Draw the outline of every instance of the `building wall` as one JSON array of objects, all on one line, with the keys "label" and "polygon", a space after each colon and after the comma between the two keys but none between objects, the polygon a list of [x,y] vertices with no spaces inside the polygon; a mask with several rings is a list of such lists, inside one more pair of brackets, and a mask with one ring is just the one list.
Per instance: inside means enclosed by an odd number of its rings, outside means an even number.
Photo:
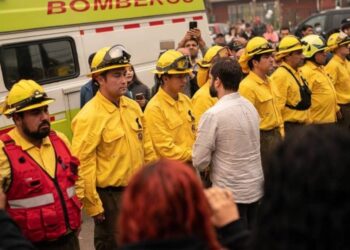
[{"label": "building wall", "polygon": [[[268,2],[275,2],[275,8],[278,4],[279,1],[279,11],[274,11],[275,15],[279,15],[274,17],[274,22],[278,26],[282,26],[289,25],[293,26],[313,13],[317,12],[317,7],[316,0],[281,0],[277,1],[271,0],[256,0],[257,5]],[[232,10],[239,11],[244,4],[248,5],[252,8],[251,0],[242,0],[234,2],[211,2],[212,12],[212,18],[209,14],[209,19],[213,22],[230,23],[229,8]],[[335,0],[319,0],[320,7],[319,5],[320,10],[329,9],[335,7]],[[343,7],[350,6],[350,1],[346,0],[342,0]],[[250,15],[243,18],[247,21],[251,21],[254,17]],[[272,20],[263,20],[268,22]],[[264,19],[264,15],[260,16]]]}]

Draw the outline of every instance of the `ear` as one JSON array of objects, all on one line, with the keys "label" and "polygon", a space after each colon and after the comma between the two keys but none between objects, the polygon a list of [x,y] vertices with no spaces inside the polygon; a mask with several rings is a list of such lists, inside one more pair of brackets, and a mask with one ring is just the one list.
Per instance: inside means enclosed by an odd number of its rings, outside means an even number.
[{"label": "ear", "polygon": [[106,80],[104,76],[100,75],[98,75],[94,77],[94,79],[99,85],[100,86],[104,84]]},{"label": "ear", "polygon": [[215,82],[214,80],[214,84],[215,88],[219,88],[222,84],[222,82],[219,77],[216,77]]},{"label": "ear", "polygon": [[13,121],[16,125],[22,121],[22,117],[20,116],[16,113],[14,113],[12,117]]}]

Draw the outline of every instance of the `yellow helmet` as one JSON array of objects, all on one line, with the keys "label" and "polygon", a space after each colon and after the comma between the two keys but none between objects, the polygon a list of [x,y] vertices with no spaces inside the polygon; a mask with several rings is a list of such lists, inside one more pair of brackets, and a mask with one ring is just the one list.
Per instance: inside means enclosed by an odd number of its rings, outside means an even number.
[{"label": "yellow helmet", "polygon": [[241,55],[239,59],[239,63],[244,73],[248,73],[249,69],[248,62],[256,55],[268,53],[271,53],[275,51],[273,48],[266,39],[262,37],[257,36],[255,37],[254,37],[248,42],[244,51],[244,54]]},{"label": "yellow helmet", "polygon": [[252,58],[255,55],[261,54],[270,53],[274,52],[274,50],[267,40],[265,38],[257,36],[258,37],[255,37],[250,40],[249,41],[246,46],[245,51],[246,52],[248,56]]},{"label": "yellow helmet", "polygon": [[45,106],[55,101],[53,98],[48,98],[42,86],[32,80],[21,80],[14,84],[8,94],[2,108],[2,114],[9,116],[13,115],[15,113],[21,112],[34,109]]},{"label": "yellow helmet", "polygon": [[303,46],[303,54],[305,57],[306,58],[310,58],[314,56],[317,52],[323,51],[327,48],[325,40],[321,36],[313,34],[311,34],[302,38]]},{"label": "yellow helmet", "polygon": [[192,72],[191,67],[190,61],[188,57],[184,55],[180,52],[175,50],[168,50],[162,54],[159,58],[156,65],[156,70],[152,71],[153,73],[161,75],[164,74],[186,74]]},{"label": "yellow helmet", "polygon": [[346,33],[342,32],[338,33],[335,33],[330,36],[327,41],[327,45],[330,51],[332,51],[339,47],[340,46],[350,43],[350,39],[348,35]]},{"label": "yellow helmet", "polygon": [[278,46],[276,55],[275,55],[277,60],[279,60],[286,56],[290,53],[294,51],[302,50],[302,42],[296,37],[292,35],[288,35],[281,40]]},{"label": "yellow helmet", "polygon": [[108,70],[125,67],[130,66],[130,55],[126,50],[124,46],[120,45],[115,45],[111,47],[105,47],[97,51],[92,61],[90,67],[92,72],[87,75],[91,77],[95,74],[100,73],[101,73]]},{"label": "yellow helmet", "polygon": [[228,48],[217,45],[214,46],[208,49],[203,58],[203,59],[197,62],[200,67],[204,68],[208,68],[210,67],[213,60],[216,56],[221,57],[219,58],[228,57],[229,55],[229,53]]}]

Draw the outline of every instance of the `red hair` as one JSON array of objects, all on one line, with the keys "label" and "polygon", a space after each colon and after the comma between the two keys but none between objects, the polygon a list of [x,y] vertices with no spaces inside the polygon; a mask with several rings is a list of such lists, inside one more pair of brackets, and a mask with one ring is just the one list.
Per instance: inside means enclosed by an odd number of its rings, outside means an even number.
[{"label": "red hair", "polygon": [[122,245],[147,240],[166,239],[185,236],[194,236],[206,242],[210,249],[215,250],[221,248],[217,240],[213,225],[210,220],[211,213],[209,205],[203,191],[203,187],[199,179],[192,168],[183,163],[176,161],[163,159],[150,166],[147,166],[137,173],[131,180],[123,195],[122,204],[118,223],[119,231],[119,244]]}]

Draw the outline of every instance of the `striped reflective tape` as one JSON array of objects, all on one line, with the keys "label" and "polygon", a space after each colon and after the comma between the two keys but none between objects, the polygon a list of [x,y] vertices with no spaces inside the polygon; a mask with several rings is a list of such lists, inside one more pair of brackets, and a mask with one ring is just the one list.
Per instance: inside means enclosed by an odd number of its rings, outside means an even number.
[{"label": "striped reflective tape", "polygon": [[27,208],[31,208],[54,203],[54,197],[52,193],[47,193],[49,194],[46,194],[34,197],[22,199],[12,200],[8,200],[8,201],[10,208],[14,209]]},{"label": "striped reflective tape", "polygon": [[67,194],[69,198],[72,198],[75,194],[75,188],[76,187],[72,186],[68,188],[67,189]]}]

